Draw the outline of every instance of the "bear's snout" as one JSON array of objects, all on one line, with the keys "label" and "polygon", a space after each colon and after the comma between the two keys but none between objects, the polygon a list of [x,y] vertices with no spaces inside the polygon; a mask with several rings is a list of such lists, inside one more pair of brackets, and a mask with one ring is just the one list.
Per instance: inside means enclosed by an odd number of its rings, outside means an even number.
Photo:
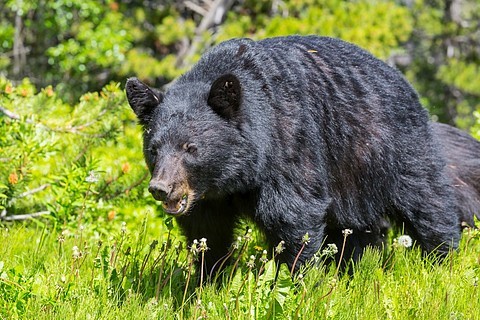
[{"label": "bear's snout", "polygon": [[156,179],[152,179],[150,182],[148,190],[156,200],[161,201],[166,201],[169,196],[172,192],[173,188],[173,184],[169,183],[166,181],[164,181]]},{"label": "bear's snout", "polygon": [[190,206],[191,198],[189,195],[189,193],[192,197],[193,193],[189,188],[182,184],[171,183],[157,178],[153,178],[150,182],[148,190],[156,200],[161,201],[163,208],[166,213],[178,216],[186,212]]}]

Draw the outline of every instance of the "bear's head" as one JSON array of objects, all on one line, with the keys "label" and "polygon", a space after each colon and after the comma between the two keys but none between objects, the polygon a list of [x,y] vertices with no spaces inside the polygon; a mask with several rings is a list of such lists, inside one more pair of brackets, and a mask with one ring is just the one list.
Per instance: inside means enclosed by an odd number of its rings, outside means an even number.
[{"label": "bear's head", "polygon": [[127,79],[126,92],[129,103],[143,128],[145,159],[151,174],[149,189],[155,199],[162,201],[165,212],[178,216],[187,213],[198,199],[220,197],[226,194],[244,191],[250,183],[254,175],[251,168],[254,167],[255,155],[252,151],[250,138],[244,132],[244,121],[242,115],[242,87],[237,77],[232,74],[225,74],[212,81],[177,81],[165,94],[152,88],[135,78]]}]

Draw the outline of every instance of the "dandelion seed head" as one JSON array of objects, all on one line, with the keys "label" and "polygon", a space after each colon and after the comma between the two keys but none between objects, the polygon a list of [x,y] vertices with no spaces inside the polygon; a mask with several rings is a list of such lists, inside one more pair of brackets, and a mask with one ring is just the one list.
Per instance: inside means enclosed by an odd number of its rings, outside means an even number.
[{"label": "dandelion seed head", "polygon": [[261,262],[264,263],[268,262],[267,254],[268,254],[267,250],[263,250],[262,255],[260,259]]},{"label": "dandelion seed head", "polygon": [[252,268],[255,266],[255,256],[253,255],[251,255],[249,261],[246,263],[247,267]]},{"label": "dandelion seed head", "polygon": [[276,254],[279,254],[283,252],[285,248],[284,244],[286,243],[282,240],[283,241],[279,241],[281,242],[276,246],[275,251]]},{"label": "dandelion seed head", "polygon": [[200,241],[200,245],[199,243],[198,249],[200,252],[204,252],[208,249],[207,244],[207,239],[205,238],[201,238]]},{"label": "dandelion seed head", "polygon": [[198,248],[198,240],[196,239],[194,239],[190,248],[190,252],[195,255],[197,254]]},{"label": "dandelion seed head", "polygon": [[310,240],[308,232],[302,237],[302,243],[306,245],[307,244],[311,241]]},{"label": "dandelion seed head", "polygon": [[406,248],[411,247],[413,242],[411,237],[407,235],[401,235],[396,239],[398,244],[399,245]]},{"label": "dandelion seed head", "polygon": [[253,233],[252,229],[248,229],[247,232],[244,237],[245,241],[247,241],[247,242],[251,240],[252,238],[252,231]]},{"label": "dandelion seed head", "polygon": [[335,287],[337,283],[337,279],[334,277],[330,279],[329,284],[331,287]]},{"label": "dandelion seed head", "polygon": [[80,258],[81,254],[80,250],[79,250],[78,246],[73,246],[72,251],[72,257],[73,259],[77,259]]}]

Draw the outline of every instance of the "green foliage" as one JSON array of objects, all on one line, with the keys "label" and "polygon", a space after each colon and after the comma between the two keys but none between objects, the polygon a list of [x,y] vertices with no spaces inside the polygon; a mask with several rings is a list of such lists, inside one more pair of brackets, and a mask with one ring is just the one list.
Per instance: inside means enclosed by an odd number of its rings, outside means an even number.
[{"label": "green foliage", "polygon": [[463,1],[461,6],[454,7],[453,2],[448,3],[446,8],[444,1],[431,1],[415,0],[412,9],[415,32],[410,39],[411,45],[410,54],[413,59],[406,70],[407,76],[419,92],[426,107],[443,121],[454,123],[459,127],[467,129],[474,124],[472,113],[480,107],[480,93],[478,85],[478,73],[480,58],[478,49],[480,42],[478,36],[479,32],[477,22],[480,17],[480,5],[478,1],[472,0]]},{"label": "green foliage", "polygon": [[140,149],[140,132],[130,108],[126,107],[124,93],[119,88],[118,84],[111,84],[105,87],[101,93],[89,93],[82,96],[78,104],[71,106],[62,102],[52,88],[48,87],[36,93],[34,88],[27,80],[18,86],[13,86],[8,80],[0,79],[0,105],[4,112],[0,118],[0,140],[2,147],[0,151],[0,209],[11,218],[19,214],[48,213],[57,223],[64,224],[91,223],[100,219],[112,219],[118,214],[126,219],[134,210],[150,208],[154,204],[153,200],[144,200],[145,185],[147,172]]},{"label": "green foliage", "polygon": [[[338,37],[357,44],[367,49],[377,56],[384,59],[388,58],[394,50],[398,50],[399,45],[407,40],[412,31],[411,14],[406,8],[391,2],[381,1],[358,1],[352,2],[325,0],[319,0],[307,6],[303,3],[294,1],[287,3],[292,13],[287,17],[276,16],[266,25],[264,33],[258,32],[262,37],[295,34],[314,34]],[[374,17],[373,19],[364,19],[365,16]]]},{"label": "green foliage", "polygon": [[[239,17],[234,12],[230,13],[216,38],[216,43],[234,37],[249,36],[256,39],[268,37],[295,34],[308,35],[312,34],[338,37],[357,44],[369,50],[380,58],[388,58],[403,42],[407,41],[412,31],[412,17],[410,12],[404,7],[388,1],[360,1],[348,2],[337,0],[328,0],[297,1],[284,1],[284,7],[279,9],[277,14],[272,15],[268,12],[253,8],[255,15],[243,15]],[[372,17],[372,19],[364,19],[365,16]]]},{"label": "green foliage", "polygon": [[123,82],[125,78],[134,75],[158,88],[172,81],[189,67],[212,45],[234,37],[250,37],[255,39],[290,34],[313,34],[339,37],[362,46],[377,56],[395,64],[403,70],[419,92],[426,107],[443,122],[455,123],[462,128],[470,128],[474,123],[471,116],[480,104],[477,75],[479,60],[478,22],[480,9],[477,0],[454,2],[416,0],[412,1],[365,0],[353,1],[329,0],[243,1],[233,3],[220,23],[203,24],[212,3],[196,0],[186,3],[170,0],[117,2],[113,0],[101,2],[92,0],[20,1],[8,0],[3,5],[0,14],[0,73],[17,82],[28,76],[38,89],[52,85],[62,100],[74,103],[84,92],[101,90],[110,81]]},{"label": "green foliage", "polygon": [[255,252],[254,242],[245,237],[241,239],[234,255],[239,263],[232,269],[226,269],[216,284],[209,283],[194,287],[199,275],[193,271],[191,264],[202,257],[202,245],[194,244],[185,245],[181,238],[176,238],[172,232],[174,228],[167,220],[163,228],[166,232],[163,237],[152,231],[152,217],[148,216],[133,230],[118,221],[114,221],[110,235],[100,235],[91,229],[57,230],[41,224],[4,226],[0,230],[0,241],[9,245],[0,247],[0,317],[11,319],[32,318],[43,319],[60,318],[64,319],[92,317],[106,319],[131,318],[154,319],[197,319],[201,318],[260,319],[282,319],[286,318],[307,319],[399,319],[403,318],[440,319],[452,318],[475,319],[480,315],[477,308],[472,308],[472,304],[480,298],[478,290],[480,271],[477,260],[480,253],[480,234],[478,230],[466,229],[459,251],[452,253],[441,263],[434,257],[423,257],[419,249],[404,247],[394,241],[386,258],[377,250],[368,249],[360,262],[354,266],[351,273],[337,273],[335,266],[325,267],[324,262],[329,256],[328,250],[318,254],[315,260],[292,278],[287,266],[275,263],[274,254],[259,253],[248,256],[247,252]]}]

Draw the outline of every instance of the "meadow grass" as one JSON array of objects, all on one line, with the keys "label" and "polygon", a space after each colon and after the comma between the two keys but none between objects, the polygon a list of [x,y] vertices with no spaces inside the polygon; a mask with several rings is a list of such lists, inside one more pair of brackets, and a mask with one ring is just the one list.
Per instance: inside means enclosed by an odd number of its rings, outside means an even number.
[{"label": "meadow grass", "polygon": [[181,237],[175,235],[176,229],[169,224],[169,234],[161,239],[156,238],[146,219],[134,231],[119,222],[115,232],[106,237],[90,226],[68,231],[48,224],[27,222],[0,226],[0,319],[480,319],[479,294],[480,262],[480,231],[472,229],[465,230],[459,249],[440,262],[433,256],[424,257],[416,247],[407,248],[395,243],[383,252],[368,249],[360,262],[350,266],[348,272],[339,272],[334,264],[324,264],[332,252],[320,252],[311,263],[292,276],[286,265],[277,266],[273,258],[278,252],[265,252],[257,242],[255,234],[245,233],[232,248],[233,267],[227,267],[214,283],[208,281],[198,286],[199,272],[193,267],[195,260],[202,259],[202,243],[186,245]]}]

